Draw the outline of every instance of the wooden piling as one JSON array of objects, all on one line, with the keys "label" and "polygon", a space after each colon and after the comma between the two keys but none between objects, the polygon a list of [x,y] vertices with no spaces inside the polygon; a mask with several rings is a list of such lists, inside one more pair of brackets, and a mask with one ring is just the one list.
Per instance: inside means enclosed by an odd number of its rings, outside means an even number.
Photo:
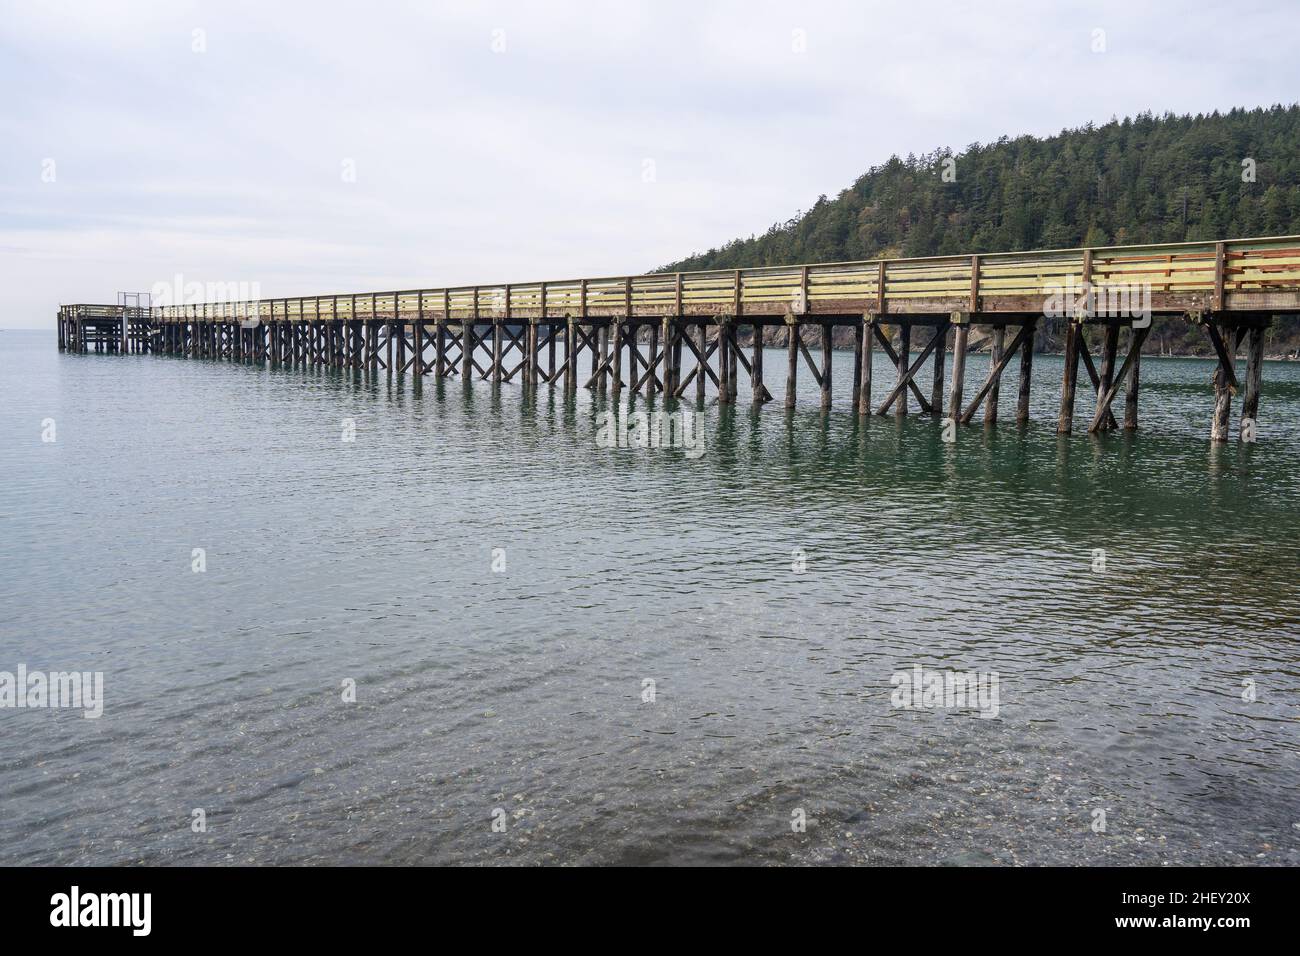
[{"label": "wooden piling", "polygon": [[[896,383],[900,384],[905,382],[907,373],[910,363],[911,322],[905,318],[900,321],[900,346],[898,351],[896,367],[897,373]],[[905,386],[900,391],[894,405],[895,415],[899,418],[905,417],[908,412],[908,390]]]},{"label": "wooden piling", "polygon": [[1030,407],[1031,381],[1036,321],[1030,323],[1031,330],[1024,342],[1021,351],[1016,421],[1020,425],[1028,424],[1030,418]]},{"label": "wooden piling", "polygon": [[871,412],[872,374],[874,337],[874,316],[868,312],[857,329],[857,355],[858,373],[857,408],[859,416],[869,416]]},{"label": "wooden piling", "polygon": [[784,402],[787,409],[795,409],[797,397],[797,375],[800,339],[799,327],[794,316],[787,316],[786,320],[787,338],[787,376]]},{"label": "wooden piling", "polygon": [[653,395],[658,391],[658,377],[662,372],[662,367],[656,363],[662,361],[662,357],[659,352],[660,344],[660,326],[655,323],[649,323],[649,364],[647,368],[646,387],[646,394]]},{"label": "wooden piling", "polygon": [[1215,402],[1211,430],[1211,441],[1215,443],[1228,442],[1229,434],[1233,389],[1232,384],[1235,379],[1235,349],[1222,353],[1213,378],[1215,397]]},{"label": "wooden piling", "polygon": [[729,399],[731,404],[736,404],[738,397],[739,378],[738,374],[740,350],[737,335],[737,326],[734,319],[727,324],[727,337],[729,345],[728,353],[729,359]]},{"label": "wooden piling", "polygon": [[959,419],[960,424],[968,424],[980,405],[983,401],[987,410],[987,398],[992,391],[997,388],[1002,374],[1016,352],[1023,344],[1030,334],[1028,327],[1022,327],[1008,350],[1003,350],[996,363],[992,364],[984,383],[978,391]]},{"label": "wooden piling", "polygon": [[1122,382],[1126,380],[1132,367],[1140,354],[1141,348],[1150,330],[1150,325],[1139,329],[1135,329],[1126,358],[1118,373],[1104,391],[1099,391],[1098,402],[1089,429],[1089,433],[1116,428],[1114,417],[1110,410],[1114,398]]},{"label": "wooden piling", "polygon": [[593,363],[592,367],[593,375],[600,374],[596,385],[598,394],[602,397],[606,396],[609,377],[607,365],[609,358],[609,342],[610,330],[608,324],[602,324],[597,331],[599,353],[593,356]]},{"label": "wooden piling", "polygon": [[624,335],[622,339],[628,355],[628,370],[626,382],[633,394],[639,393],[644,384],[640,371],[641,366],[645,364],[642,359],[640,351],[639,342],[641,328],[640,324],[629,321]]},{"label": "wooden piling", "polygon": [[717,349],[719,372],[719,393],[718,400],[720,404],[733,402],[732,377],[732,364],[730,360],[731,341],[729,332],[730,324],[729,318],[725,316],[720,316],[717,321]]},{"label": "wooden piling", "polygon": [[473,356],[474,322],[473,318],[466,318],[462,322],[461,353],[460,357],[462,382],[467,386],[472,385],[473,375]]},{"label": "wooden piling", "polygon": [[756,321],[752,327],[753,333],[751,367],[752,400],[754,405],[762,405],[769,397],[763,381],[763,326]]},{"label": "wooden piling", "polygon": [[612,324],[611,359],[610,371],[612,395],[616,397],[620,394],[623,386],[622,375],[623,332],[623,319],[615,317]]},{"label": "wooden piling", "polygon": [[535,326],[526,320],[521,324],[520,338],[522,354],[520,364],[521,371],[520,382],[526,390],[530,387],[532,375],[536,360],[536,344],[534,338]]},{"label": "wooden piling", "polygon": [[862,379],[862,354],[864,342],[864,335],[862,323],[856,323],[853,328],[854,338],[853,369],[853,380],[851,388],[851,407],[858,409]]},{"label": "wooden piling", "polygon": [[446,317],[435,319],[434,360],[434,368],[435,382],[443,382],[447,373],[447,347],[449,332]]},{"label": "wooden piling", "polygon": [[662,389],[666,398],[674,395],[676,384],[674,377],[672,354],[674,343],[675,330],[671,319],[665,316],[662,322],[660,331],[662,353],[661,375]]},{"label": "wooden piling", "polygon": [[828,321],[822,321],[821,326],[821,391],[820,406],[822,410],[828,410],[832,408],[832,324]]},{"label": "wooden piling", "polygon": [[1249,329],[1247,340],[1247,361],[1239,437],[1248,441],[1253,439],[1258,423],[1258,413],[1262,384],[1262,372],[1264,341],[1264,325],[1256,324]]},{"label": "wooden piling", "polygon": [[385,323],[386,333],[386,339],[385,343],[386,353],[386,370],[388,379],[392,380],[394,370],[393,366],[394,348],[394,324],[390,319]]},{"label": "wooden piling", "polygon": [[679,388],[682,382],[682,369],[683,337],[685,333],[685,328],[678,317],[670,317],[664,322],[668,337],[667,342],[671,344],[665,345],[667,358],[670,364],[669,371],[665,374],[671,377],[671,385],[665,384],[666,397],[677,397]]},{"label": "wooden piling", "polygon": [[668,396],[676,397],[682,382],[682,361],[684,349],[684,338],[687,333],[687,329],[680,316],[669,320],[667,327],[671,332],[671,340],[672,344],[670,356],[671,364],[672,386],[666,389]]},{"label": "wooden piling", "polygon": [[565,357],[563,389],[566,396],[572,395],[575,391],[576,387],[577,339],[575,327],[575,323],[571,319],[566,321],[564,336],[564,351]]},{"label": "wooden piling", "polygon": [[[1099,380],[1097,388],[1097,398],[1099,402],[1110,389],[1114,381],[1115,363],[1118,343],[1119,327],[1117,323],[1111,322],[1106,325],[1101,366],[1099,370]],[[1116,427],[1113,418],[1101,426],[1104,431]]]},{"label": "wooden piling", "polygon": [[[1140,349],[1133,353],[1132,360],[1126,378],[1126,390],[1125,411],[1123,428],[1129,431],[1136,430],[1138,426],[1138,410],[1140,367]],[[1137,336],[1137,330],[1131,330],[1131,334]]]},{"label": "wooden piling", "polygon": [[492,354],[491,377],[493,384],[500,384],[502,376],[503,344],[503,331],[501,322],[494,322],[492,326]]},{"label": "wooden piling", "polygon": [[932,386],[931,393],[931,415],[936,416],[942,416],[945,378],[945,365],[948,324],[944,324],[941,328],[941,337],[934,349]]},{"label": "wooden piling", "polygon": [[[984,420],[986,425],[995,425],[997,421],[1000,386],[1000,375],[994,377],[988,390],[984,405]],[[1004,357],[1006,325],[998,324],[994,328],[990,353],[990,365],[993,369]]]},{"label": "wooden piling", "polygon": [[540,339],[540,324],[538,320],[528,319],[528,333],[526,340],[528,347],[528,353],[525,371],[526,375],[525,382],[530,389],[535,389],[538,383],[539,369],[539,355],[541,346]]},{"label": "wooden piling", "polygon": [[970,314],[954,313],[953,320],[957,327],[954,339],[952,377],[949,390],[949,417],[955,425],[961,419],[964,381],[964,373],[968,342]]},{"label": "wooden piling", "polygon": [[1079,361],[1079,323],[1072,317],[1067,319],[1063,380],[1057,434],[1070,434],[1072,430]]},{"label": "wooden piling", "polygon": [[697,340],[696,345],[698,352],[696,376],[696,399],[698,404],[702,405],[706,398],[707,372],[707,325],[701,322],[697,324],[696,329]]},{"label": "wooden piling", "polygon": [[[916,388],[915,377],[929,357],[931,352],[935,351],[946,337],[948,325],[945,321],[939,325],[922,351],[905,372],[903,377],[898,381],[877,410],[876,414],[885,415],[904,392]],[[935,413],[935,408],[918,393],[923,412]]]}]

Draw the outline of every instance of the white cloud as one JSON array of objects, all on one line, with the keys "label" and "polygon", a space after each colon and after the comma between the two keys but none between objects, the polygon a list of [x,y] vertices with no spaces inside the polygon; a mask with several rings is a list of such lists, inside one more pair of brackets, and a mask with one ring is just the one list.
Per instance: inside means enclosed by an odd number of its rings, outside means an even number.
[{"label": "white cloud", "polygon": [[[578,2],[331,5],[305,2],[160,3],[0,3],[0,139],[0,284],[7,298],[0,325],[47,325],[58,301],[112,301],[117,290],[144,289],[181,271],[194,279],[259,281],[265,296],[637,272],[784,220],[890,156],[1028,132],[1041,134],[1146,109],[1196,112],[1289,100],[1300,85],[1287,45],[1265,41],[1297,27],[1297,10],[1240,4],[1170,10],[1122,3],[876,4],[845,2]],[[1106,29],[1108,53],[1091,53],[1092,29]],[[41,162],[56,160],[57,182],[41,182]],[[194,29],[206,30],[206,53],[191,52]],[[344,159],[355,161],[356,183],[339,176]],[[792,31],[804,30],[806,53],[792,49]],[[641,180],[645,159],[655,162],[656,182]],[[494,30],[504,30],[505,52],[493,53]]]}]

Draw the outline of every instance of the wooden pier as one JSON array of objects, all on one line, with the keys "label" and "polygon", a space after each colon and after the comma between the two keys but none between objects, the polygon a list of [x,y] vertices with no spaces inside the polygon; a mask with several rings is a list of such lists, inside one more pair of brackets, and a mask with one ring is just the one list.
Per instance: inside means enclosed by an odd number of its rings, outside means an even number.
[{"label": "wooden pier", "polygon": [[[567,395],[582,387],[613,395],[630,393],[737,403],[739,368],[745,368],[756,405],[775,399],[765,379],[762,345],[774,326],[787,351],[783,405],[794,408],[801,363],[818,385],[820,408],[832,409],[833,330],[849,326],[854,344],[850,407],[860,414],[907,416],[912,409],[963,424],[998,421],[1003,373],[1016,361],[1015,421],[1028,421],[1034,333],[1045,317],[1059,318],[1065,329],[1065,359],[1057,431],[1068,434],[1075,426],[1080,367],[1096,400],[1086,415],[1089,432],[1137,428],[1141,354],[1152,316],[1179,316],[1203,326],[1217,356],[1211,440],[1228,441],[1233,397],[1242,396],[1240,436],[1253,441],[1260,401],[1264,329],[1275,314],[1300,311],[1300,236],[1212,242],[922,258],[600,278],[163,306],[64,305],[57,312],[60,350],[170,355],[412,376],[417,388],[424,376],[563,388]],[[983,381],[966,381],[965,368],[973,329],[991,345],[990,369]],[[888,382],[873,382],[873,356],[878,347],[896,371]],[[945,394],[945,365],[951,340],[952,371]],[[1239,375],[1237,356],[1245,344],[1245,367]]]}]

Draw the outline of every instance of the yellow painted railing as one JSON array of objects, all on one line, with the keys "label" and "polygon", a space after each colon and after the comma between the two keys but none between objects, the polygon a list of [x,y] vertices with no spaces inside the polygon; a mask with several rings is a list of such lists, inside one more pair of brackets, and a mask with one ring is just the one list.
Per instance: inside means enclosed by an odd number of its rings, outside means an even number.
[{"label": "yellow painted railing", "polygon": [[446,288],[159,306],[150,310],[154,321],[179,322],[223,320],[308,321],[396,319],[404,320],[546,318],[557,319],[608,316],[819,314],[924,311],[967,308],[971,311],[1037,311],[1046,298],[1063,290],[1077,292],[1087,284],[1098,291],[1136,284],[1149,288],[1157,308],[1254,309],[1300,308],[1300,236],[1227,241],[916,258]]}]

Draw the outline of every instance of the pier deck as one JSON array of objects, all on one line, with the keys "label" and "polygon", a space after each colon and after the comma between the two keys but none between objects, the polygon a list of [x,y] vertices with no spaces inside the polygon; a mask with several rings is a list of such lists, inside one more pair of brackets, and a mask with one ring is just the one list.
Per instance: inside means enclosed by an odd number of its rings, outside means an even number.
[{"label": "pier deck", "polygon": [[[1182,316],[1204,327],[1218,357],[1211,440],[1227,441],[1233,395],[1243,394],[1240,438],[1254,441],[1259,406],[1264,329],[1275,313],[1300,312],[1300,236],[1210,242],[898,259],[267,299],[255,302],[213,302],[136,307],[67,304],[58,310],[59,349],[168,354],[414,375],[416,386],[424,374],[554,385],[640,392],[705,399],[710,384],[720,403],[737,402],[738,365],[749,373],[756,404],[773,399],[763,377],[763,330],[778,325],[787,350],[785,405],[793,408],[801,356],[819,386],[821,407],[831,408],[832,329],[853,327],[854,371],[851,405],[859,414],[908,414],[910,394],[922,412],[968,424],[982,407],[985,423],[997,422],[1001,375],[1020,356],[1016,421],[1027,421],[1034,332],[1045,316],[1065,325],[1065,367],[1057,431],[1072,431],[1079,366],[1083,364],[1097,399],[1088,427],[1091,432],[1121,427],[1111,408],[1121,388],[1125,393],[1123,428],[1137,428],[1140,355],[1153,316]],[[965,401],[965,360],[972,326],[983,326],[993,353],[990,372]],[[897,370],[878,405],[873,401],[872,354],[878,344]],[[951,334],[953,367],[946,397],[944,366]],[[928,359],[933,376],[928,390],[917,384]],[[1095,361],[1087,339],[1094,331],[1102,346]],[[1245,375],[1237,376],[1237,354],[1245,344]]]}]

